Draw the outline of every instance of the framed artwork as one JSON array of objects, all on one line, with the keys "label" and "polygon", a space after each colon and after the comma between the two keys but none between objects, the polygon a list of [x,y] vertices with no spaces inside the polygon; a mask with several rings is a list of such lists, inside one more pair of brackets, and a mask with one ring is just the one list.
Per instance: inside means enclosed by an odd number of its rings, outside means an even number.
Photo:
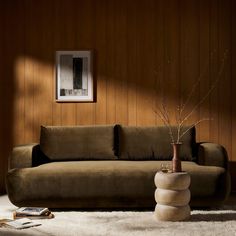
[{"label": "framed artwork", "polygon": [[92,62],[92,51],[56,51],[56,102],[93,102],[93,85]]}]

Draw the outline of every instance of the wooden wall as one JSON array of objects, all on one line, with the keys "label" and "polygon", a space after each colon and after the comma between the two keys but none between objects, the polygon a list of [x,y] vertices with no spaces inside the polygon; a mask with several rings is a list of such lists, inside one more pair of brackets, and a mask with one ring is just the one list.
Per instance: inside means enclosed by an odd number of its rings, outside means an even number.
[{"label": "wooden wall", "polygon": [[[231,161],[232,175],[236,180],[236,107],[235,103],[236,95],[236,53],[235,44],[236,40],[235,27],[235,1],[231,0],[148,0],[144,1],[132,0],[15,0],[9,1],[5,0],[0,3],[1,10],[0,19],[0,109],[1,113],[0,156],[0,188],[4,192],[4,177],[7,167],[7,158],[10,150],[13,145],[39,141],[40,125],[71,125],[119,123],[129,125],[152,125],[161,123],[153,111],[155,104],[159,104],[160,97],[158,80],[164,80],[162,87],[173,118],[174,110],[182,97],[186,98],[193,85],[201,75],[200,83],[193,97],[187,107],[187,112],[205,95],[217,77],[224,53],[228,51],[223,73],[217,87],[193,114],[187,123],[191,123],[201,118],[213,118],[198,126],[198,140],[205,141],[219,142],[226,147]],[[55,103],[55,50],[78,50],[90,49],[94,51],[94,62],[97,97],[94,103]]]}]

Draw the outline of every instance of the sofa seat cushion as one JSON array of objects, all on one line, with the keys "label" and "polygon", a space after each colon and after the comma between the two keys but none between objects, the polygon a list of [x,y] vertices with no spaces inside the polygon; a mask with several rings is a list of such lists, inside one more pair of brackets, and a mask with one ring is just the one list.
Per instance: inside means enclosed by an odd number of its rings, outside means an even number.
[{"label": "sofa seat cushion", "polygon": [[[120,126],[119,131],[119,144],[120,142],[119,157],[120,159],[131,160],[171,160],[173,156],[173,151],[168,127],[162,126],[139,127],[133,126]],[[193,157],[193,151],[195,143],[195,128],[193,127],[183,136],[181,140],[183,143],[180,150],[180,158],[183,160],[187,160],[191,161]],[[175,138],[177,134],[177,127],[171,127]],[[183,130],[186,130],[191,127],[184,127]]]},{"label": "sofa seat cushion", "polygon": [[41,128],[40,147],[42,151],[49,159],[54,161],[71,160],[85,160],[116,159],[116,156],[114,154],[114,139],[115,141],[114,132],[114,125],[106,125],[102,126],[97,126],[48,126],[46,127],[42,126]]},{"label": "sofa seat cushion", "polygon": [[[48,163],[37,167],[31,168],[14,169],[10,171],[7,176],[7,189],[10,200],[17,206],[22,206],[26,204],[29,206],[34,202],[43,202],[46,207],[89,207],[80,203],[88,199],[91,204],[93,198],[95,203],[100,198],[102,202],[106,199],[114,199],[117,201],[124,199],[132,199],[133,202],[136,199],[148,199],[154,202],[154,194],[155,190],[154,179],[155,173],[160,169],[161,161],[122,161],[117,160],[113,161],[86,161],[54,162]],[[212,167],[201,166],[193,162],[182,162],[183,171],[189,171],[191,178],[191,183],[190,190],[192,196],[211,196],[219,189],[218,183],[225,170],[220,167]]]}]

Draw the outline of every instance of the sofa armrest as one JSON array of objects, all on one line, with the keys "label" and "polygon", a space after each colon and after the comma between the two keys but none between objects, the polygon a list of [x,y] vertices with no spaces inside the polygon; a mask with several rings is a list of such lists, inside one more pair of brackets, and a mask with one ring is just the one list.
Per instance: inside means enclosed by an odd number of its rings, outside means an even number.
[{"label": "sofa armrest", "polygon": [[198,143],[198,155],[197,160],[198,164],[203,165],[210,166],[214,166],[223,167],[226,169],[228,169],[228,156],[226,151],[224,147],[218,144],[212,143]]},{"label": "sofa armrest", "polygon": [[23,168],[32,167],[32,155],[34,147],[38,145],[39,144],[34,143],[32,144],[20,145],[13,148],[12,152],[9,158],[9,169],[19,168]]}]

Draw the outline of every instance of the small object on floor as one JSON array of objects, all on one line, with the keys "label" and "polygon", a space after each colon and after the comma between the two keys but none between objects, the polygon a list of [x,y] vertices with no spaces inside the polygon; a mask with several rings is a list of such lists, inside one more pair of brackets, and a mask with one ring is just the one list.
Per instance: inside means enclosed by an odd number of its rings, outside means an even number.
[{"label": "small object on floor", "polygon": [[44,208],[32,207],[22,207],[20,208],[19,208],[15,211],[19,214],[23,214],[36,215],[40,215],[48,211],[48,208]]},{"label": "small object on floor", "polygon": [[13,212],[13,219],[25,218],[25,217],[29,219],[49,219],[54,218],[54,214],[47,208],[43,208],[29,207],[22,207]]},{"label": "small object on floor", "polygon": [[20,219],[14,220],[4,219],[0,221],[0,226],[3,227],[11,228],[16,229],[22,229],[38,226],[42,225],[39,223],[34,222],[27,218],[22,218]]}]

